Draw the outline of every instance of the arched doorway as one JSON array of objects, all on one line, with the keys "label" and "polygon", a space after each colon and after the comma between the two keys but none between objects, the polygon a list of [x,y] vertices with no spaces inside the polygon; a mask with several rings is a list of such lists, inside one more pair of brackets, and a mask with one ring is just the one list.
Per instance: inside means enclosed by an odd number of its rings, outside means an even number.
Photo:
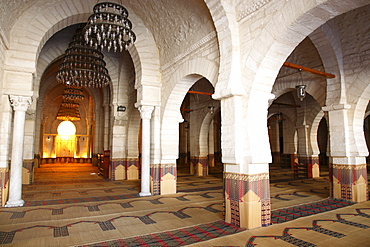
[{"label": "arched doorway", "polygon": [[221,154],[221,133],[220,126],[221,115],[219,102],[211,98],[214,91],[212,84],[206,79],[202,78],[195,83],[189,90],[185,97],[181,106],[181,113],[184,120],[179,127],[179,158],[177,161],[178,173],[202,176],[214,173],[222,173]]}]

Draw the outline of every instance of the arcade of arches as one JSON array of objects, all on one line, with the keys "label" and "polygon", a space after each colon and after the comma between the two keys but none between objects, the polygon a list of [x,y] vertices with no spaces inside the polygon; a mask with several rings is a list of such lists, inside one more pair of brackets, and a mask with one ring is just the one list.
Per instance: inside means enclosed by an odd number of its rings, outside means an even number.
[{"label": "arcade of arches", "polygon": [[[94,1],[82,0],[4,0],[0,5],[0,92],[2,97],[0,111],[1,118],[0,139],[0,199],[2,207],[23,207],[22,184],[32,184],[34,169],[48,163],[89,163],[100,168],[102,177],[112,180],[141,180],[141,196],[173,194],[177,192],[177,177],[179,172],[197,176],[206,176],[216,169],[222,170],[224,185],[225,221],[249,229],[270,224],[269,167],[280,167],[292,169],[297,177],[319,177],[322,169],[330,170],[330,197],[357,202],[368,201],[367,161],[370,142],[370,22],[370,5],[368,0],[322,0],[318,1],[248,0],[227,1],[217,0],[157,1],[123,0],[123,5],[128,9],[137,39],[134,45],[124,52],[102,51],[112,81],[108,86],[100,88],[83,87],[84,98],[79,105],[80,120],[69,122],[76,131],[67,137],[57,132],[63,121],[56,118],[65,86],[56,82],[56,74],[64,53],[76,29],[91,14]],[[296,85],[305,85],[306,96],[300,100],[297,94]],[[303,70],[289,67],[287,63],[302,66]]]}]

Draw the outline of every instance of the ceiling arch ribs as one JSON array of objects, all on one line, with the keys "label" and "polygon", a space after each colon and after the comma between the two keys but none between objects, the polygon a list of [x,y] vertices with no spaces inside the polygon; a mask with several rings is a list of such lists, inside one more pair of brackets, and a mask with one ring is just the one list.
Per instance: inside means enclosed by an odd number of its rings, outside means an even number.
[{"label": "ceiling arch ribs", "polygon": [[235,10],[227,0],[204,0],[210,12],[217,32],[217,36],[219,44],[220,58],[220,68],[224,69],[219,75],[213,98],[218,99],[226,97],[230,97],[234,95],[243,95],[245,91],[241,83],[240,60],[239,28],[236,18]]}]

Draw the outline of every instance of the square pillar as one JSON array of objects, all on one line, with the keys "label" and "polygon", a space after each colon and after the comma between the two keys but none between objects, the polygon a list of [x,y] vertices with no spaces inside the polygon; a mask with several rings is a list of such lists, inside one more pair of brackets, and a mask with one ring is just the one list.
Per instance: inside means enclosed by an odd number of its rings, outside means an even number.
[{"label": "square pillar", "polygon": [[355,165],[330,164],[331,191],[331,196],[334,198],[343,199],[355,202],[362,202],[368,200],[368,192],[367,169],[367,164]]},{"label": "square pillar", "polygon": [[158,195],[173,194],[177,192],[177,186],[176,188],[177,178],[177,169],[176,164],[151,164],[151,193],[154,195]]},{"label": "square pillar", "polygon": [[225,221],[239,227],[250,229],[262,226],[269,226],[271,218],[270,210],[269,174],[265,173],[248,175],[246,174],[224,172],[225,202]]}]

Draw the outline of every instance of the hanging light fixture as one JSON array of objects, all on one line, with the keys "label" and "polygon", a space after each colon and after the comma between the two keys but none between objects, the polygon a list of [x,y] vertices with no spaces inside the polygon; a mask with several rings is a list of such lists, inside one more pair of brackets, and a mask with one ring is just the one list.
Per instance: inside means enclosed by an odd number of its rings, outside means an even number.
[{"label": "hanging light fixture", "polygon": [[79,104],[75,102],[69,101],[62,101],[61,106],[63,108],[78,108],[79,106]]},{"label": "hanging light fixture", "polygon": [[297,91],[297,96],[302,102],[305,97],[306,95],[306,87],[307,86],[303,85],[303,80],[302,75],[301,73],[302,69],[298,69],[299,73],[299,85],[298,85],[295,87]]},{"label": "hanging light fixture", "polygon": [[123,51],[124,48],[126,50],[135,42],[136,38],[135,34],[132,30],[132,24],[128,18],[128,10],[121,5],[116,3],[106,2],[102,2],[96,4],[93,9],[94,13],[90,16],[86,25],[83,30],[85,41],[91,46],[96,48],[101,48],[102,51],[105,46],[109,52],[112,48],[115,52],[118,50]]},{"label": "hanging light fixture", "polygon": [[61,107],[58,112],[56,117],[58,120],[67,121],[79,121],[80,119],[80,115],[78,107],[76,108],[71,108]]},{"label": "hanging light fixture", "polygon": [[64,101],[75,102],[79,102],[83,100],[84,98],[84,97],[83,93],[82,88],[76,87],[67,86],[64,90],[64,92],[62,95],[63,102]]},{"label": "hanging light fixture", "polygon": [[77,88],[82,87],[97,87],[97,88],[106,86],[111,80],[107,70],[105,61],[103,60],[104,56],[100,51],[86,44],[82,34],[82,28],[78,28],[66,51],[63,59],[56,76],[57,81],[71,87]]}]

